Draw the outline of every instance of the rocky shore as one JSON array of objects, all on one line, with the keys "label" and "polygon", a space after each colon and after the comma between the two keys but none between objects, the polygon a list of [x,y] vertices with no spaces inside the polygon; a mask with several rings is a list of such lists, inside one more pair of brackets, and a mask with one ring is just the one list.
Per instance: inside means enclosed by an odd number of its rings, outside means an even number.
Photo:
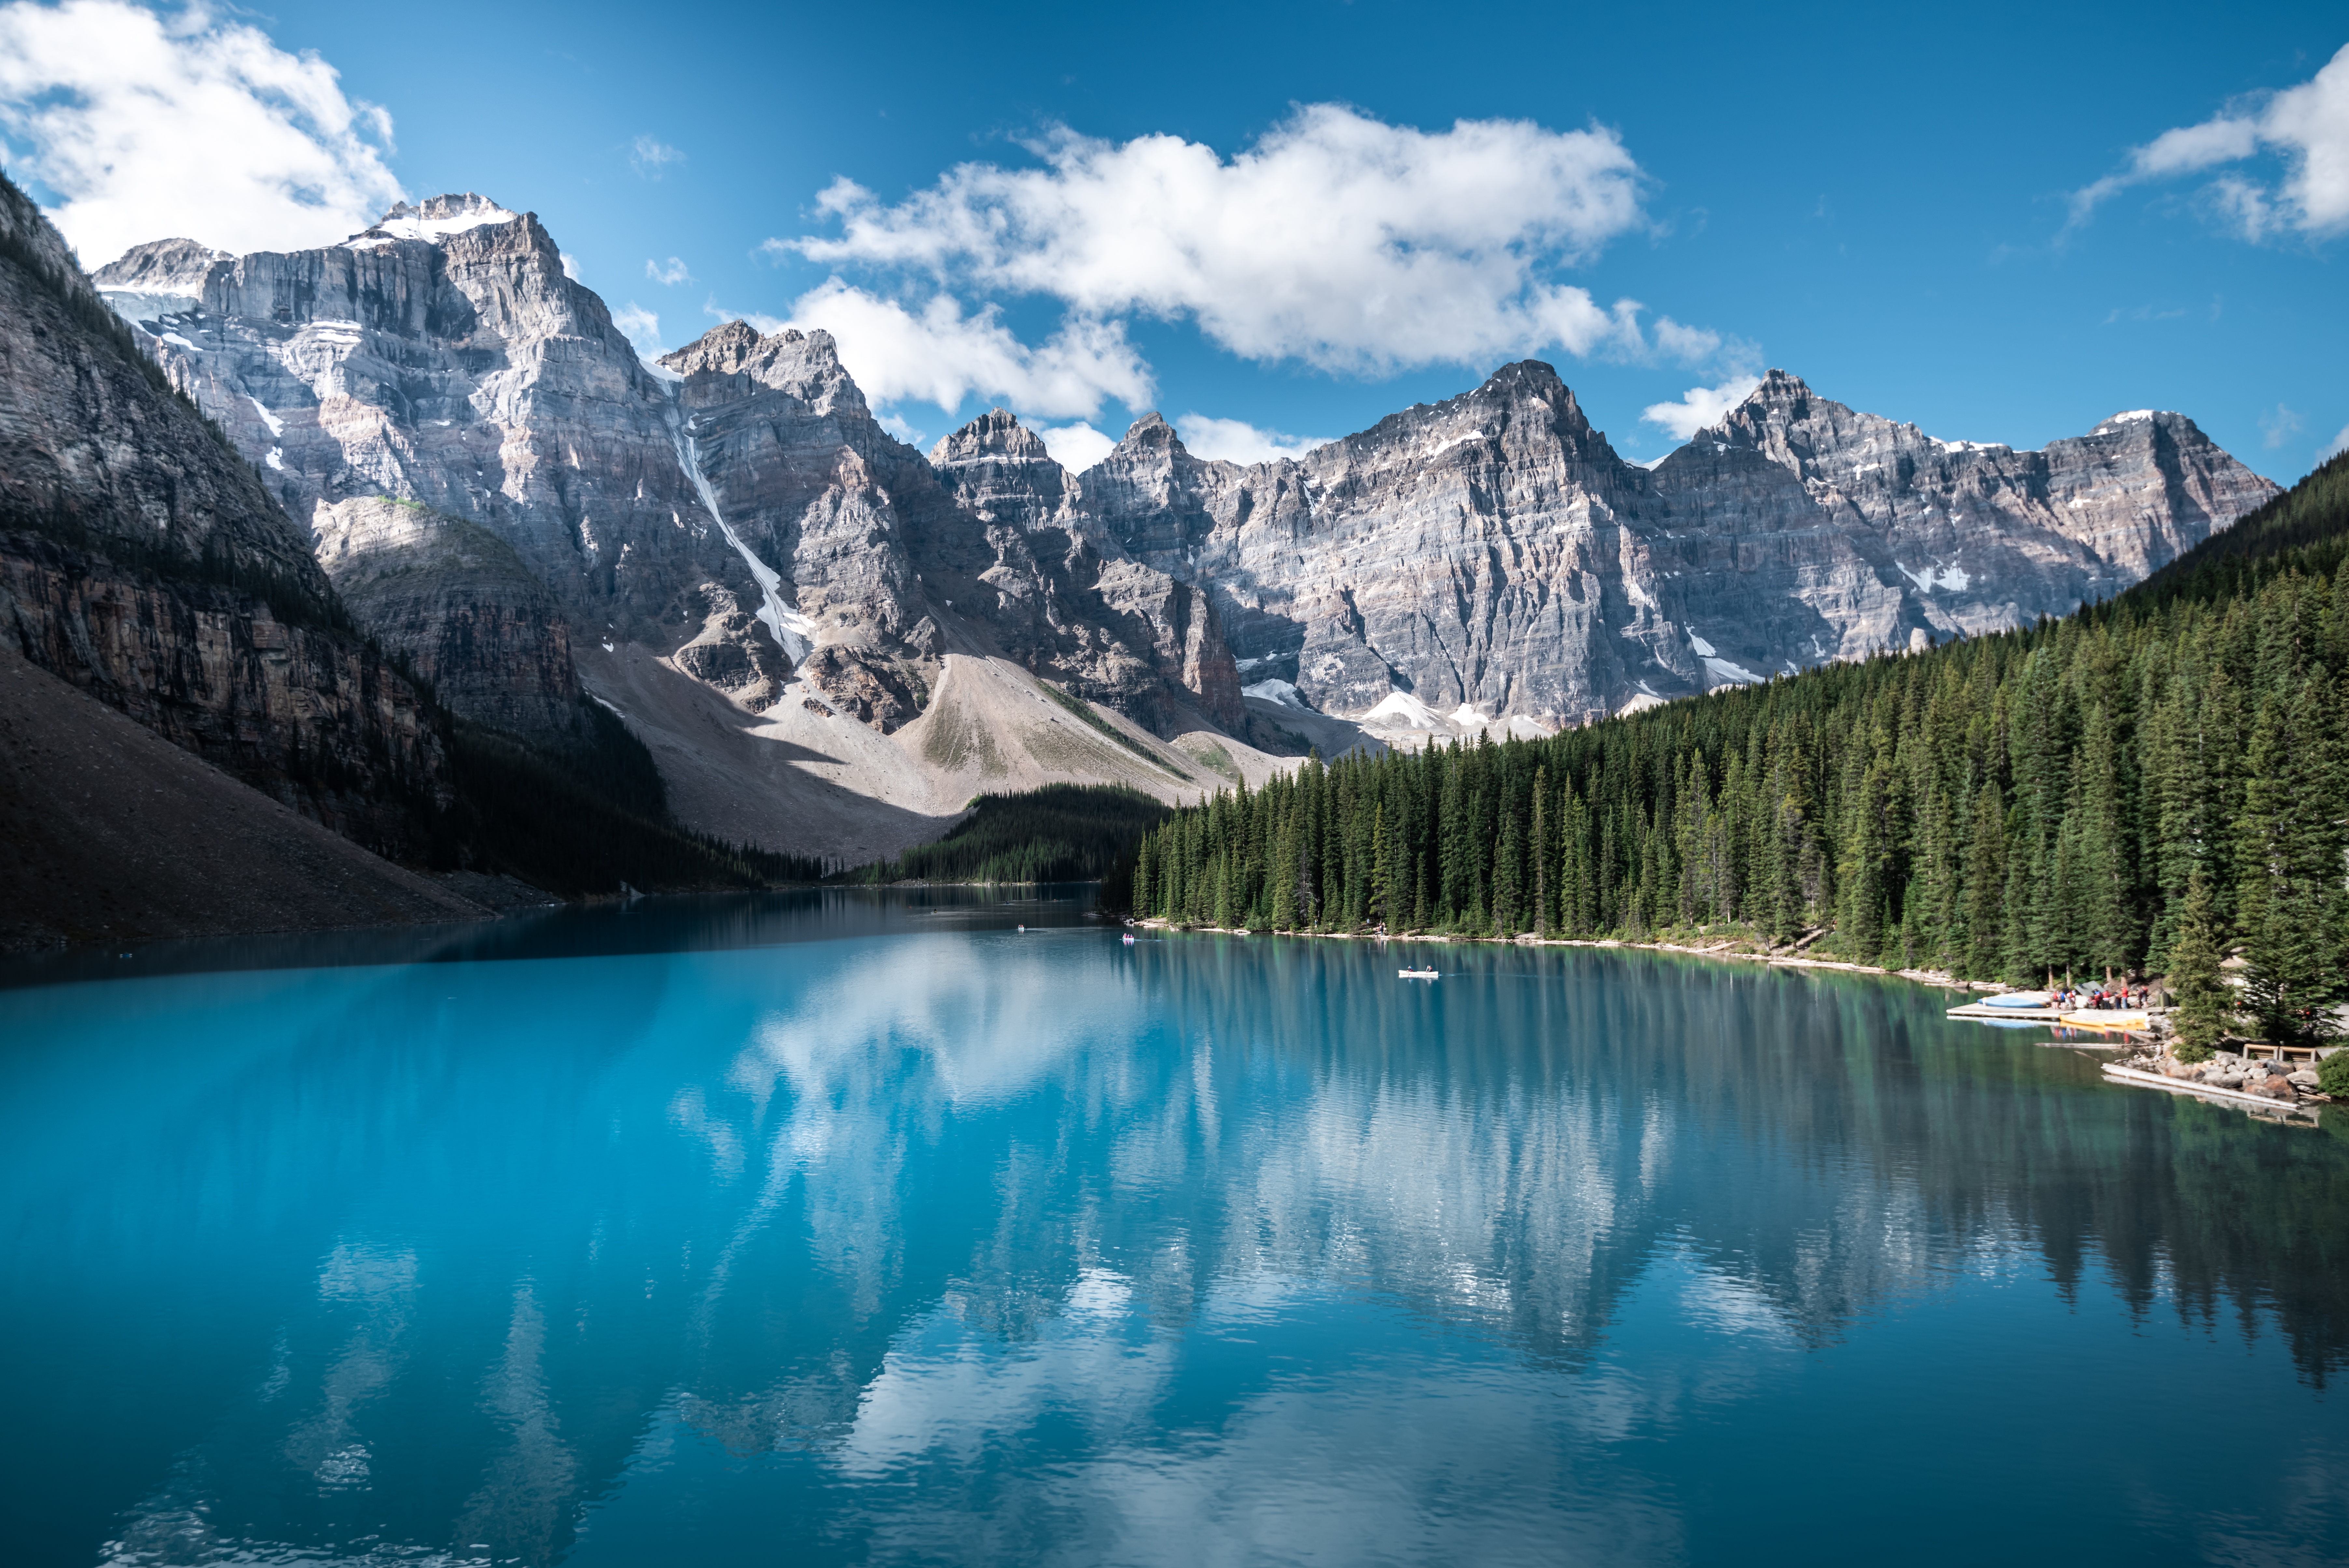
[{"label": "rocky shore", "polygon": [[2314,1064],[2265,1061],[2222,1049],[2202,1062],[2181,1061],[2173,1053],[2173,1042],[2157,1033],[2134,1055],[2120,1060],[2119,1065],[2177,1081],[2258,1096],[2291,1106],[2306,1100],[2323,1105],[2331,1101],[2321,1090],[2319,1072]]}]

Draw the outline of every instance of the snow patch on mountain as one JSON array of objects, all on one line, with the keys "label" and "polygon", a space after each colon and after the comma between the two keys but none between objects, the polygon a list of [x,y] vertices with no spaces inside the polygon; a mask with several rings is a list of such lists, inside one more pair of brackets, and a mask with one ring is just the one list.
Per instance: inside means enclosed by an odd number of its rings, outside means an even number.
[{"label": "snow patch on mountain", "polygon": [[1297,709],[1310,711],[1295,684],[1284,680],[1271,679],[1242,687],[1244,695]]},{"label": "snow patch on mountain", "polygon": [[1442,731],[1446,727],[1441,718],[1421,700],[1404,691],[1393,691],[1358,719],[1358,722],[1369,724],[1380,722],[1397,722],[1414,730]]}]

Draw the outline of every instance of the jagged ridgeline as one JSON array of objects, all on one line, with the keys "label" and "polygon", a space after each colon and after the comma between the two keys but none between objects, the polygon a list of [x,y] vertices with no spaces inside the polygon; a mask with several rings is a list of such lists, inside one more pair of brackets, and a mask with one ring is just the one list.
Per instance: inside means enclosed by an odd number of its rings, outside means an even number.
[{"label": "jagged ridgeline", "polygon": [[1124,903],[1137,837],[1166,818],[1170,808],[1152,797],[1126,787],[1058,784],[1013,794],[985,794],[972,799],[972,814],[939,841],[908,849],[895,860],[861,867],[842,878],[854,883],[878,884],[907,879],[953,883],[1013,883],[1103,880],[1105,901]]},{"label": "jagged ridgeline", "polygon": [[2129,592],[2058,621],[1713,693],[1539,741],[1346,759],[1179,813],[1143,840],[1135,874],[1134,907],[1163,918],[1232,927],[1638,937],[1724,925],[1854,960],[2005,979],[2164,970],[2189,878],[2198,868],[2216,893],[2220,922],[2249,966],[2250,1001],[2271,1033],[2303,1033],[2344,991],[2344,818],[2349,818],[2349,457],[2341,458]]},{"label": "jagged ridgeline", "polygon": [[[0,174],[0,645],[29,672],[11,679],[59,713],[90,699],[349,841],[408,867],[507,872],[555,893],[753,886],[819,876],[816,862],[744,848],[676,823],[650,753],[616,717],[579,692],[552,605],[505,545],[476,526],[382,497],[358,497],[316,511],[324,565],[271,483],[156,364],[28,197]],[[67,777],[48,765],[17,769],[4,800],[13,833],[48,847],[17,861],[7,928],[20,936],[181,934],[147,913],[153,903],[202,904],[216,873],[166,829],[181,811],[211,827],[210,796],[167,769],[175,794],[96,768]],[[439,918],[479,910],[411,878],[399,903],[310,904],[308,919]],[[118,883],[98,885],[75,853],[72,824],[95,819],[143,841]],[[280,867],[279,885],[237,883],[264,901],[261,919],[286,919],[276,902],[316,867],[272,857],[287,834],[250,817],[243,857]],[[13,761],[55,755],[98,729],[93,705],[39,732],[10,730]],[[508,662],[530,674],[533,656],[561,676],[492,683],[449,653],[451,641],[517,650]],[[329,882],[373,875],[336,860]]]}]

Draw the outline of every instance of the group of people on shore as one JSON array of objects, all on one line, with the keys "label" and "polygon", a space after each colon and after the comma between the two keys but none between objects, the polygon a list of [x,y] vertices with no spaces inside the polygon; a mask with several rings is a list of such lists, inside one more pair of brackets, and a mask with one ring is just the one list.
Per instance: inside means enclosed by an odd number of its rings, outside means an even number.
[{"label": "group of people on shore", "polygon": [[2054,1005],[2063,1011],[2142,1010],[2151,1004],[2150,986],[2130,986],[2124,982],[2110,986],[2099,985],[2075,989],[2053,988]]}]

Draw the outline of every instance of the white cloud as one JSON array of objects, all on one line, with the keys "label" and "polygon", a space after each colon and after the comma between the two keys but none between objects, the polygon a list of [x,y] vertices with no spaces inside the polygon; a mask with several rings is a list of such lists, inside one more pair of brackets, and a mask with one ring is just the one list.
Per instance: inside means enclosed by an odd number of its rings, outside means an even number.
[{"label": "white cloud", "polygon": [[1173,421],[1185,448],[1198,457],[1251,464],[1280,458],[1299,458],[1332,437],[1293,437],[1278,431],[1260,429],[1245,421],[1189,413]]},{"label": "white cloud", "polygon": [[613,323],[631,342],[642,358],[652,359],[663,352],[657,315],[631,301],[611,311]]},{"label": "white cloud", "polygon": [[667,286],[677,286],[693,281],[686,264],[678,257],[672,255],[664,264],[648,259],[644,265],[647,279]]},{"label": "white cloud", "polygon": [[660,180],[668,165],[683,163],[687,157],[680,150],[664,143],[648,135],[639,135],[632,141],[629,158],[630,164],[641,177]]},{"label": "white cloud", "polygon": [[1678,441],[1686,442],[1699,431],[1720,422],[1723,418],[1748,397],[1760,383],[1759,376],[1735,375],[1713,387],[1689,388],[1681,400],[1651,404],[1642,411],[1642,421],[1665,428]]},{"label": "white cloud", "polygon": [[1690,328],[1666,316],[1658,318],[1653,331],[1657,350],[1685,365],[1702,365],[1721,355],[1726,346],[1732,358],[1758,358],[1758,350],[1738,339],[1724,340],[1721,334],[1707,328]]},{"label": "white cloud", "polygon": [[565,277],[574,282],[581,282],[581,275],[575,258],[571,253],[564,252],[559,254],[562,269]]},{"label": "white cloud", "polygon": [[402,196],[383,159],[391,147],[391,119],[381,108],[345,97],[336,71],[314,53],[288,54],[252,26],[222,21],[200,3],[168,17],[119,0],[75,0],[53,8],[21,1],[0,7],[0,129],[27,152],[17,169],[61,199],[50,215],[88,265],[100,265],[139,242],[181,234],[240,252],[326,244],[364,228]]},{"label": "white cloud", "polygon": [[2261,416],[2258,422],[2263,433],[2265,446],[2271,451],[2280,448],[2304,428],[2304,421],[2299,413],[2280,402],[2272,410]]},{"label": "white cloud", "polygon": [[1116,441],[1085,421],[1058,427],[1041,426],[1036,428],[1036,433],[1044,442],[1050,456],[1070,472],[1081,472],[1099,463],[1115,448]]},{"label": "white cloud", "polygon": [[1077,317],[1040,346],[1022,345],[989,306],[968,316],[956,299],[936,294],[916,309],[850,286],[835,277],[796,300],[786,325],[831,331],[837,342],[843,363],[869,398],[883,405],[908,400],[928,402],[950,412],[973,393],[1047,417],[1092,417],[1109,398],[1133,407],[1147,401],[1153,386],[1147,369],[1125,337],[1122,324]]},{"label": "white cloud", "polygon": [[2254,242],[2286,231],[2321,237],[2349,230],[2349,46],[2344,46],[2311,80],[2280,92],[2244,99],[2207,121],[2169,130],[2132,152],[2124,169],[2074,193],[2067,230],[2085,222],[2098,203],[2131,185],[2209,170],[2270,151],[2284,160],[2283,174],[2272,186],[2236,172],[2219,177],[2204,189],[2205,199],[2228,227]]},{"label": "white cloud", "polygon": [[2329,461],[2345,452],[2349,452],[2349,426],[2345,426],[2319,454],[2320,462]]},{"label": "white cloud", "polygon": [[1430,363],[1486,363],[1497,357],[1557,348],[1572,354],[1640,358],[1649,352],[1630,299],[1607,306],[1551,275],[1645,225],[1638,165],[1610,130],[1552,131],[1528,121],[1462,121],[1439,133],[1388,125],[1339,105],[1309,106],[1232,160],[1169,134],[1114,144],[1062,130],[1034,148],[1045,166],[1026,171],[965,163],[895,206],[843,179],[823,192],[819,208],[842,223],[839,236],[768,241],[772,251],[923,277],[941,292],[1032,294],[1061,299],[1079,319],[1107,320],[1132,314],[1192,318],[1214,343],[1250,359],[1296,358],[1327,370],[1374,374]]}]

